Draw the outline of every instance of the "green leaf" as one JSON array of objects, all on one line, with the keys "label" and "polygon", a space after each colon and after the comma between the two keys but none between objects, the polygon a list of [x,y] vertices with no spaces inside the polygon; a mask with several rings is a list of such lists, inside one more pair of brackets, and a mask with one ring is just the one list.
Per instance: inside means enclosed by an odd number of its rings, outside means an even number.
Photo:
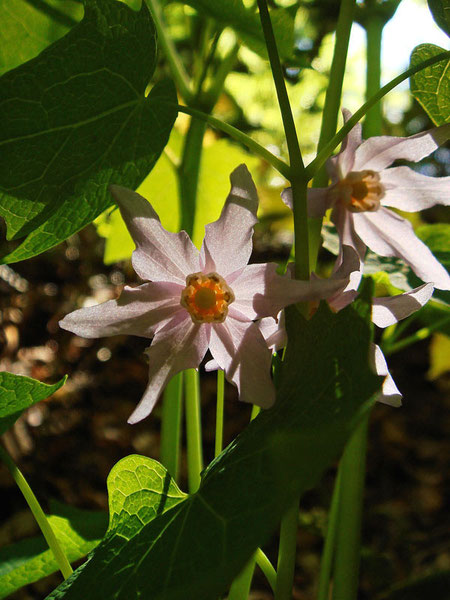
[{"label": "green leaf", "polygon": [[[414,97],[421,105],[436,125],[441,125],[450,121],[450,60],[443,60],[418,72],[410,78],[410,84],[411,92]],[[421,63],[425,60],[444,52],[445,50],[432,44],[421,44],[414,49],[411,55],[410,66],[413,67]]]},{"label": "green leaf", "polygon": [[[185,2],[200,12],[215,19],[220,25],[232,27],[241,38],[243,43],[263,57],[267,57],[266,45],[258,13],[246,8],[241,0],[206,0],[185,0]],[[270,13],[279,54],[284,59],[293,59],[294,39],[294,17],[288,9],[273,9]]]},{"label": "green leaf", "polygon": [[[33,537],[0,549],[0,598],[4,598],[19,588],[34,582],[59,570],[58,565],[43,536]],[[57,503],[52,503],[53,514],[47,517],[51,526],[69,561],[73,562],[85,556],[100,542],[107,528],[107,514],[103,512],[82,510]]]},{"label": "green leaf", "polygon": [[12,426],[22,413],[26,409],[36,403],[49,397],[65,384],[67,377],[65,377],[55,384],[51,385],[46,384],[28,377],[13,374],[6,372],[0,372],[0,435]]},{"label": "green leaf", "polygon": [[[219,217],[229,190],[229,174],[238,164],[245,162],[251,171],[258,163],[258,159],[249,155],[237,145],[224,138],[204,147],[199,178],[196,213],[194,227],[193,242],[199,248],[203,240],[205,225]],[[164,227],[170,231],[178,231],[180,219],[177,176],[167,154],[163,153],[152,171],[139,188],[138,192],[149,200],[159,216]],[[119,211],[102,214],[95,222],[99,234],[106,238],[104,260],[107,265],[130,257],[135,245],[124,223]],[[168,146],[170,153],[176,155],[180,134],[173,129]]]},{"label": "green leaf", "polygon": [[60,38],[81,18],[83,11],[82,5],[77,2],[71,2],[57,3],[57,0],[9,0],[0,3],[0,21],[2,25],[0,29],[0,75],[35,57],[50,44]]},{"label": "green leaf", "polygon": [[176,115],[176,93],[173,84],[167,81],[157,84],[146,98],[145,89],[155,68],[156,43],[154,26],[146,6],[137,12],[114,0],[84,0],[85,16],[67,35],[42,52],[37,58],[6,74],[0,80],[0,102],[2,113],[2,132],[0,140],[0,215],[6,219],[9,240],[25,239],[15,248],[16,243],[3,250],[3,262],[14,262],[33,256],[57,244],[89,223],[112,203],[107,185],[114,183],[135,189],[153,167],[166,143]]},{"label": "green leaf", "polygon": [[448,35],[450,35],[450,0],[428,0],[429,8],[437,25]]},{"label": "green leaf", "polygon": [[[281,376],[281,383],[275,408],[262,412],[247,428],[204,472],[199,491],[183,500],[176,496],[176,506],[142,525],[134,520],[128,530],[126,515],[93,552],[89,561],[47,598],[95,600],[99,597],[111,599],[148,598],[152,600],[179,600],[183,599],[210,600],[218,598],[258,546],[265,543],[277,526],[286,507],[304,491],[315,484],[331,461],[336,458],[357,421],[372,404],[370,399],[382,382],[368,367],[369,344],[371,339],[370,304],[361,298],[357,303],[334,315],[324,303],[310,321],[305,321],[294,308],[288,311],[287,320],[289,343]],[[166,487],[170,492],[170,480],[165,478]],[[132,504],[136,513],[139,508],[137,502]]]}]

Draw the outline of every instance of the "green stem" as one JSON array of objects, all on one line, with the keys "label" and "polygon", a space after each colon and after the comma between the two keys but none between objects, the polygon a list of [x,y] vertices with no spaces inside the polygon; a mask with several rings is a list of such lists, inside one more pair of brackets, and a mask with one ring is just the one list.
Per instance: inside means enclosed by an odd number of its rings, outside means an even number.
[{"label": "green stem", "polygon": [[228,600],[246,600],[249,594],[254,571],[255,567],[255,558],[256,557],[252,556],[245,566],[244,568],[234,580],[231,586],[229,591]]},{"label": "green stem", "polygon": [[273,592],[275,592],[276,586],[276,581],[277,575],[275,570],[272,564],[264,552],[259,548],[258,548],[255,555],[256,563],[263,573],[267,580]]},{"label": "green stem", "polygon": [[22,493],[40,528],[48,545],[54,556],[62,575],[66,579],[72,574],[73,570],[52,529],[49,522],[40,505],[37,499],[26,480],[24,476],[4,448],[0,444],[0,457],[4,462]]},{"label": "green stem", "polygon": [[335,550],[336,535],[338,524],[340,485],[340,472],[338,471],[335,482],[331,503],[329,514],[324,547],[322,552],[320,570],[318,593],[317,600],[328,600],[330,591],[330,582]]},{"label": "green stem", "polygon": [[[381,55],[382,35],[385,22],[379,15],[373,14],[370,18],[365,21],[366,36],[367,42],[367,59],[366,82],[366,100],[368,100],[380,90],[381,82]],[[370,137],[380,135],[382,128],[382,107],[380,101],[375,104],[366,114],[363,127],[363,132],[366,139]]]},{"label": "green stem", "polygon": [[294,576],[296,557],[297,529],[298,529],[298,499],[289,508],[284,515],[281,523],[279,548],[278,553],[277,574],[275,596],[275,600],[291,600]]},{"label": "green stem", "polygon": [[193,95],[189,78],[179,57],[174,44],[168,34],[163,20],[162,11],[158,0],[145,0],[155,24],[158,36],[158,42],[161,46],[169,64],[170,69],[180,94],[185,102],[189,103],[193,100]]},{"label": "green stem", "polygon": [[224,414],[224,371],[220,369],[217,372],[217,392],[216,415],[215,447],[215,458],[221,453],[223,446],[223,436]]},{"label": "green stem", "polygon": [[362,510],[363,502],[368,425],[370,414],[365,416],[352,435],[345,448],[339,467],[341,481],[340,486],[338,516],[338,528],[336,538],[336,552],[334,568],[333,600],[357,600],[360,557]]},{"label": "green stem", "polygon": [[297,279],[309,280],[309,240],[306,191],[306,182],[304,175],[305,169],[301,153],[294,121],[286,88],[283,74],[266,0],[257,0],[260,17],[271,67],[288,147],[290,166],[290,176],[293,204],[295,259],[295,275]]},{"label": "green stem", "polygon": [[199,488],[201,479],[200,475],[203,468],[202,437],[200,404],[199,375],[195,369],[189,369],[184,372],[185,384],[185,397],[186,417],[187,439],[188,484],[189,492],[194,493]]},{"label": "green stem", "polygon": [[[319,153],[336,133],[339,110],[341,103],[342,89],[350,36],[355,10],[355,0],[342,0],[336,27],[335,42],[329,80],[325,100],[318,146]],[[309,219],[310,240],[311,270],[315,270],[321,241],[322,218]],[[313,187],[327,187],[329,178],[326,170],[323,165],[314,176]]]},{"label": "green stem", "polygon": [[450,58],[450,51],[446,51],[428,59],[420,64],[410,68],[403,73],[396,77],[384,86],[356,111],[352,116],[328,143],[324,147],[310,164],[305,169],[306,179],[311,179],[331,155],[334,149],[342,142],[345,137],[358,121],[382,98],[399,84],[411,76],[420,71],[439,62]]},{"label": "green stem", "polygon": [[413,334],[394,343],[381,346],[383,351],[386,355],[391,355],[417,342],[428,338],[432,333],[449,324],[450,320],[450,316],[447,316],[439,320],[429,326],[420,329]]},{"label": "green stem", "polygon": [[207,123],[211,126],[227,134],[231,137],[245,146],[256,154],[260,156],[268,162],[286,178],[290,178],[290,169],[288,165],[250,137],[236,128],[208,114],[197,109],[181,105],[178,105],[178,111],[190,115]]},{"label": "green stem", "polygon": [[164,392],[162,408],[161,443],[161,448],[160,452],[161,462],[176,481],[178,479],[181,438],[182,406],[182,394],[183,374],[179,373],[173,377],[167,385]]}]

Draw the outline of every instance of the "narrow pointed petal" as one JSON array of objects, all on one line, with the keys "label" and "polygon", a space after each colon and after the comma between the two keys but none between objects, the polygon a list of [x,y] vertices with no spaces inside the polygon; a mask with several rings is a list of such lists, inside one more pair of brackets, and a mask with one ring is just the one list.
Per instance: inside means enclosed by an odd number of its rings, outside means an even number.
[{"label": "narrow pointed petal", "polygon": [[427,283],[408,292],[390,297],[381,297],[373,299],[372,312],[372,321],[379,327],[384,328],[394,324],[410,315],[418,310],[428,302],[432,295],[434,290],[433,284]]},{"label": "narrow pointed petal", "polygon": [[450,206],[450,177],[429,177],[421,174],[407,167],[394,167],[380,172],[380,180],[385,189],[385,194],[381,201],[381,205],[392,207],[409,212],[414,212],[429,208],[437,204]]},{"label": "narrow pointed petal", "polygon": [[[332,205],[332,201],[328,193],[329,188],[308,188],[307,193],[308,216],[312,218],[317,217],[323,217],[325,213]],[[289,187],[283,190],[281,194],[281,198],[286,206],[293,210],[292,188]]]},{"label": "narrow pointed petal", "polygon": [[389,372],[385,358],[379,346],[372,344],[369,353],[369,359],[376,374],[385,377],[385,379],[380,392],[376,397],[377,401],[390,405],[394,407],[398,407],[402,404],[401,400],[402,396]]},{"label": "narrow pointed petal", "polygon": [[334,270],[330,278],[348,283],[331,297],[328,298],[328,302],[334,310],[339,311],[352,302],[356,298],[358,294],[357,290],[361,281],[362,275],[362,264],[359,256],[355,249],[351,246],[343,245],[341,250],[341,254],[336,261]]},{"label": "narrow pointed petal", "polygon": [[286,306],[298,302],[320,300],[331,296],[348,284],[348,277],[344,280],[332,279],[317,279],[309,282],[292,279],[288,276],[281,276],[276,273],[277,264],[273,263],[248,265],[233,283],[232,288],[235,295],[235,301],[231,306],[236,310],[245,315],[250,319],[255,319],[268,316],[276,317],[280,310]]},{"label": "narrow pointed petal", "polygon": [[284,311],[281,311],[278,315],[278,321],[271,317],[260,319],[257,324],[265,340],[267,345],[272,352],[278,351],[280,349],[285,347],[287,343],[287,335],[285,327],[285,320]]},{"label": "narrow pointed petal", "polygon": [[188,368],[197,368],[202,360],[208,348],[210,328],[207,324],[194,324],[185,310],[175,316],[165,327],[157,332],[150,347],[146,350],[149,360],[149,383],[141,400],[127,422],[133,424],[139,422],[150,414],[168,381],[177,373]]},{"label": "narrow pointed petal", "polygon": [[161,327],[178,312],[183,309],[180,305],[181,286],[171,283],[148,283],[134,288],[126,286],[118,299],[108,301],[98,305],[77,310],[69,314],[59,322],[60,327],[72,332],[81,337],[90,338],[96,338],[124,334],[151,338],[157,329]]},{"label": "narrow pointed petal", "polygon": [[332,222],[335,224],[338,234],[340,243],[340,248],[338,258],[336,262],[335,268],[339,268],[344,259],[344,247],[347,246],[353,248],[359,258],[360,263],[359,270],[362,271],[366,249],[366,245],[357,233],[354,225],[353,214],[341,206],[336,206],[333,211],[331,217]]},{"label": "narrow pointed petal", "polygon": [[258,195],[251,176],[246,166],[242,164],[235,169],[230,175],[231,189],[219,219],[205,226],[205,235],[201,251],[202,268],[203,272],[215,271],[223,277],[243,267],[248,263],[252,250],[252,243],[253,227],[257,221]]},{"label": "narrow pointed petal", "polygon": [[235,384],[239,391],[239,399],[265,408],[272,406],[275,400],[275,389],[271,377],[271,353],[256,323],[244,323],[228,317],[224,323],[214,324],[211,329],[210,350],[216,362],[225,372],[227,380]]},{"label": "narrow pointed petal", "polygon": [[148,201],[137,193],[119,186],[111,185],[110,189],[112,196],[118,205],[126,225],[136,245],[136,249],[133,253],[132,260],[133,268],[142,279],[153,281],[169,281],[185,285],[186,275],[200,270],[199,261],[199,254],[186,232],[172,233],[165,230],[162,226],[158,216]]},{"label": "narrow pointed petal", "polygon": [[[336,156],[331,158],[329,162],[329,171],[333,182],[340,178],[344,178],[349,172],[353,170],[356,149],[362,144],[362,128],[360,123],[358,122],[350,131],[345,138],[340,151]],[[344,108],[342,111],[345,124],[352,115],[350,111]]]},{"label": "narrow pointed petal", "polygon": [[449,139],[450,135],[450,123],[412,136],[404,137],[383,136],[370,138],[364,141],[355,152],[355,161],[353,167],[353,171],[371,170],[376,171],[381,171],[398,159],[403,159],[415,162],[419,161],[430,154]]},{"label": "narrow pointed petal", "polygon": [[450,277],[446,270],[433,255],[426,245],[417,238],[410,223],[398,215],[382,206],[377,212],[366,212],[353,215],[355,229],[360,238],[375,252],[383,256],[395,256],[404,260],[423,281],[434,283],[435,287],[446,290],[450,289]]}]

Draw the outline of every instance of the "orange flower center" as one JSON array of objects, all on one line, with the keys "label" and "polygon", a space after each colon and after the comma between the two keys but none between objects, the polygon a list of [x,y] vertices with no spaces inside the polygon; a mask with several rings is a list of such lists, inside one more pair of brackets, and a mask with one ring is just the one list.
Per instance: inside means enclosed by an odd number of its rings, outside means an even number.
[{"label": "orange flower center", "polygon": [[379,173],[369,170],[365,170],[360,172],[350,172],[344,179],[340,181],[333,187],[331,192],[337,201],[343,203],[348,210],[352,212],[372,212],[379,209],[381,199],[384,195],[384,189],[380,181]]},{"label": "orange flower center", "polygon": [[189,313],[194,323],[202,323],[223,322],[228,314],[228,305],[235,300],[233,292],[222,277],[214,272],[205,275],[201,273],[194,273],[187,276],[185,289],[181,292],[181,304]]}]

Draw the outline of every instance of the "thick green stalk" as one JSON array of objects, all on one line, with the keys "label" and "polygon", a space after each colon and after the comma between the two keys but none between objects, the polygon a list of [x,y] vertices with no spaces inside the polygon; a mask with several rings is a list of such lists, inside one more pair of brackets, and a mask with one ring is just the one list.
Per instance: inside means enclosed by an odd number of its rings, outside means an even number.
[{"label": "thick green stalk", "polygon": [[420,71],[439,62],[450,58],[450,51],[446,51],[430,58],[415,66],[408,69],[385,85],[357,110],[352,116],[324,147],[315,158],[305,169],[307,180],[313,178],[317,172],[331,155],[334,149],[342,142],[345,137],[358,121],[382,98],[399,84],[408,78]]},{"label": "thick green stalk", "polygon": [[336,541],[336,535],[338,526],[339,508],[340,484],[340,472],[338,471],[335,482],[328,519],[328,523],[326,532],[325,541],[321,557],[319,583],[317,600],[329,600],[330,584]]},{"label": "thick green stalk", "polygon": [[182,405],[182,393],[183,373],[179,373],[168,383],[164,392],[162,408],[161,445],[160,456],[161,462],[176,481],[178,478],[180,449],[181,441]]},{"label": "thick green stalk", "polygon": [[217,392],[216,415],[215,447],[215,458],[221,453],[223,446],[223,435],[224,413],[224,371],[220,369],[217,372]]},{"label": "thick green stalk", "polygon": [[309,241],[306,193],[306,181],[304,177],[305,170],[290,104],[285,84],[284,78],[266,0],[257,0],[259,12],[279,104],[288,148],[290,165],[290,178],[293,202],[295,259],[295,275],[297,279],[309,280]]},{"label": "thick green stalk", "polygon": [[363,417],[363,421],[356,428],[345,448],[340,465],[340,486],[338,516],[338,528],[336,538],[333,590],[332,600],[357,600],[360,559],[362,510],[363,504],[364,484],[368,426],[370,414]]},{"label": "thick green stalk", "polygon": [[[367,63],[368,67],[366,73],[366,101],[380,90],[381,82],[381,53],[382,35],[385,21],[376,13],[366,20],[365,25],[367,45]],[[382,126],[382,107],[380,101],[375,104],[366,114],[363,127],[364,138],[381,135]]]},{"label": "thick green stalk", "polygon": [[[342,0],[336,27],[335,42],[328,86],[325,99],[321,128],[318,145],[318,153],[336,133],[339,110],[341,103],[342,89],[351,30],[353,22],[355,9],[355,0]],[[321,241],[322,218],[310,219],[310,236],[311,270],[315,270]],[[328,173],[323,165],[316,173],[313,182],[313,187],[326,187],[328,183]]]},{"label": "thick green stalk", "polygon": [[275,600],[291,600],[296,560],[296,550],[298,523],[298,502],[296,500],[286,512],[282,519],[280,533],[280,539],[278,552],[277,575],[275,594]]},{"label": "thick green stalk", "polygon": [[256,154],[260,156],[268,162],[286,178],[290,178],[290,170],[288,165],[246,134],[234,127],[206,113],[194,108],[181,105],[178,105],[178,111],[190,115],[207,123],[211,126],[224,132],[237,141],[241,143]]},{"label": "thick green stalk", "polygon": [[187,432],[187,451],[188,473],[188,485],[190,493],[195,493],[199,487],[201,479],[200,474],[203,469],[202,434],[201,422],[200,403],[199,376],[198,372],[194,369],[189,369],[184,372],[185,386],[186,424]]},{"label": "thick green stalk", "polygon": [[0,457],[4,462],[22,493],[40,528],[48,545],[54,556],[62,575],[66,579],[72,574],[73,570],[52,529],[49,522],[38,501],[22,473],[4,448],[0,444]]},{"label": "thick green stalk", "polygon": [[255,556],[252,556],[238,576],[234,580],[230,588],[230,591],[228,596],[228,600],[246,600],[249,594],[254,571],[255,567]]},{"label": "thick green stalk", "polygon": [[185,102],[189,103],[193,98],[193,93],[191,89],[191,84],[189,78],[179,57],[172,41],[166,30],[163,20],[162,11],[158,0],[145,0],[154,21],[158,36],[158,42],[161,46],[169,64],[170,69],[180,94]]}]

